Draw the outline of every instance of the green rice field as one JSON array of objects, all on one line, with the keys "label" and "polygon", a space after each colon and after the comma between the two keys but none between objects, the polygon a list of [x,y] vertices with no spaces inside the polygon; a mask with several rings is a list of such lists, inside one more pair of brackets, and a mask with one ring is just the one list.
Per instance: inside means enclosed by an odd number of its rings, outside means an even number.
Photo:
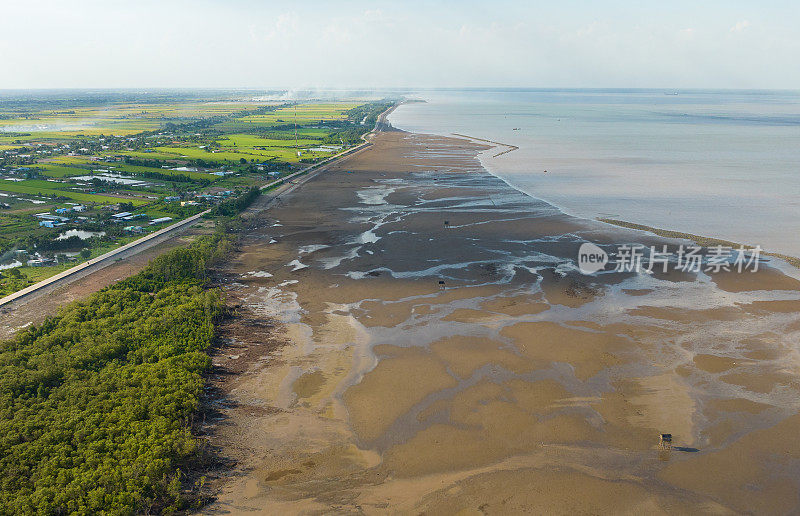
[{"label": "green rice field", "polygon": [[14,181],[2,180],[0,183],[0,191],[30,195],[54,196],[65,197],[83,203],[106,204],[113,204],[121,202],[131,202],[134,206],[147,204],[147,201],[139,199],[80,192],[69,190],[69,184],[65,183],[55,183],[43,180],[27,180],[18,182]]}]

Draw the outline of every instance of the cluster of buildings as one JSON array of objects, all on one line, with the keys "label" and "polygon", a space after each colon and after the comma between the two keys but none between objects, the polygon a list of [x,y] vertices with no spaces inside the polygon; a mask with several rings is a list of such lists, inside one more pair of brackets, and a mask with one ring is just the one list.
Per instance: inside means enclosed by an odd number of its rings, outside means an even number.
[{"label": "cluster of buildings", "polygon": [[[86,207],[82,205],[75,205],[70,207],[59,208],[55,210],[55,215],[48,212],[40,213],[34,215],[39,221],[39,225],[42,227],[55,228],[64,225],[72,219],[66,215],[68,215],[74,212],[78,213],[86,211]],[[87,220],[84,216],[79,218]]]},{"label": "cluster of buildings", "polygon": [[[129,233],[139,234],[145,231],[142,226],[132,225],[124,226],[123,230]],[[162,217],[151,220],[149,223],[150,226],[165,224],[173,221],[173,217]]]},{"label": "cluster of buildings", "polygon": [[235,193],[231,190],[213,190],[209,193],[199,194],[195,192],[188,193],[186,197],[192,200],[184,200],[179,196],[168,196],[163,199],[164,201],[169,203],[174,202],[180,202],[180,206],[198,206],[202,203],[200,201],[211,203],[216,203],[226,199]]},{"label": "cluster of buildings", "polygon": [[[74,220],[69,216],[75,212],[79,213],[85,211],[86,207],[82,205],[78,205],[70,207],[56,209],[54,213],[47,212],[39,213],[34,215],[39,221],[40,227],[57,228],[62,226]],[[110,221],[116,223],[130,222],[138,220],[148,220],[148,215],[141,213],[136,214],[126,211],[111,214]],[[164,216],[149,221],[150,226],[165,224],[173,221],[172,217]],[[129,225],[123,228],[125,231],[133,233],[140,233],[144,231],[143,226]],[[82,222],[89,221],[88,217],[77,217],[75,220]]]},{"label": "cluster of buildings", "polygon": [[52,265],[57,265],[58,261],[54,258],[46,257],[36,257],[27,260],[26,265],[30,267],[42,267]]},{"label": "cluster of buildings", "polygon": [[[112,220],[116,222],[129,221],[140,219],[148,219],[147,214],[133,214],[129,212],[123,212],[112,215]],[[149,225],[152,226],[168,223],[173,221],[172,217],[165,216],[153,219],[149,221]],[[145,230],[142,226],[129,225],[123,228],[125,231],[133,233],[140,233]]]},{"label": "cluster of buildings", "polygon": [[55,144],[33,143],[28,142],[26,143],[19,143],[19,147],[0,151],[0,156],[13,157],[19,158],[23,160],[31,158],[35,155],[39,157],[69,152],[71,148],[69,144],[65,143],[61,144]]},{"label": "cluster of buildings", "polygon": [[4,175],[7,174],[11,176],[25,176],[34,169],[32,167],[24,166],[15,166],[11,167],[6,168],[0,167],[0,175]]}]

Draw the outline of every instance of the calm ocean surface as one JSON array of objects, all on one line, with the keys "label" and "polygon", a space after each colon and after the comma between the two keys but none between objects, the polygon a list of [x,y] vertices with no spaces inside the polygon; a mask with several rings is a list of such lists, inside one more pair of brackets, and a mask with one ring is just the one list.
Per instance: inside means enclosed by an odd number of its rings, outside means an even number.
[{"label": "calm ocean surface", "polygon": [[446,135],[457,133],[516,145],[520,149],[497,157],[494,149],[480,156],[486,168],[520,190],[554,204],[569,214],[590,218],[606,217],[763,246],[766,250],[800,256],[800,92],[754,91],[682,91],[662,90],[475,90],[418,92],[415,96],[428,102],[401,105],[390,117],[393,126],[410,131]]}]

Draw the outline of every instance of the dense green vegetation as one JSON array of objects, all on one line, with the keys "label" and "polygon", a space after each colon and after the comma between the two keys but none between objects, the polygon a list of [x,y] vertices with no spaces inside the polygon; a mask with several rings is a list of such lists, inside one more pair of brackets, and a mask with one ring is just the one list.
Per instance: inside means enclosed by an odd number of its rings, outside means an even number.
[{"label": "dense green vegetation", "polygon": [[395,102],[388,100],[377,102],[373,102],[360,105],[350,109],[345,112],[350,120],[356,122],[361,121],[364,125],[368,126],[368,130],[372,129],[381,113],[386,110],[394,104]]},{"label": "dense green vegetation", "polygon": [[216,206],[212,212],[213,215],[231,216],[239,213],[251,205],[258,197],[261,193],[260,188],[253,186],[248,191],[236,198],[227,200]]},{"label": "dense green vegetation", "polygon": [[26,276],[22,274],[15,268],[0,271],[0,296],[5,296],[14,292],[22,289],[32,284],[33,282],[29,280]]},{"label": "dense green vegetation", "polygon": [[382,101],[360,105],[346,111],[349,122],[339,124],[339,129],[335,130],[323,138],[323,143],[336,144],[341,143],[347,145],[355,145],[361,142],[361,136],[372,130],[376,123],[381,113],[393,105],[393,101]]},{"label": "dense green vegetation", "polygon": [[0,478],[0,513],[86,514],[95,513],[124,514],[145,511],[169,511],[183,508],[186,502],[181,496],[181,464],[196,451],[190,428],[192,415],[197,409],[203,385],[202,373],[211,365],[205,350],[212,342],[215,320],[221,312],[218,292],[205,289],[207,266],[224,255],[230,243],[220,234],[200,239],[188,248],[177,249],[158,258],[139,274],[62,309],[60,314],[0,345]]}]

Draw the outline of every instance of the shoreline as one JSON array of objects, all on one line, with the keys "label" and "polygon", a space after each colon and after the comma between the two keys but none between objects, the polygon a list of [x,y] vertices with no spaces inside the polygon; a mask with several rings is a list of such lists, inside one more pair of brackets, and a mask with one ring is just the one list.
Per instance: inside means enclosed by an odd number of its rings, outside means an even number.
[{"label": "shoreline", "polygon": [[[541,197],[535,195],[513,185],[500,175],[494,172],[481,160],[484,169],[490,174],[505,182],[508,186],[525,195],[549,204],[568,216],[588,221],[596,221],[613,226],[652,234],[660,237],[689,240],[703,247],[707,247],[720,245],[738,248],[755,249],[756,246],[715,237],[702,236],[697,234],[673,230],[664,229],[642,224],[621,220],[603,217],[591,217],[572,214],[566,208]],[[761,255],[777,258],[783,261],[791,267],[800,271],[800,257],[764,250]],[[453,135],[475,141],[484,142],[507,147],[512,147],[507,150],[490,157],[494,158],[519,149],[519,147],[486,139],[474,137],[458,133],[450,133]],[[484,154],[480,152],[479,157]]]},{"label": "shoreline", "polygon": [[[485,138],[481,138],[458,133],[422,133],[417,134],[432,134],[445,137],[452,135],[461,138],[466,138],[472,141],[492,144],[498,146],[508,147],[508,150],[488,156],[481,152],[478,156],[485,170],[490,174],[502,180],[512,188],[526,195],[549,204],[566,215],[588,221],[598,221],[618,227],[651,233],[668,238],[678,238],[691,240],[700,245],[706,245],[700,242],[709,242],[713,244],[743,246],[749,249],[755,248],[755,245],[717,237],[709,237],[686,231],[664,229],[644,224],[595,215],[577,215],[564,206],[545,198],[526,191],[514,185],[500,174],[493,171],[491,166],[486,161],[487,157],[492,159],[519,149],[519,147]],[[800,257],[784,253],[769,251],[765,248],[761,255],[770,256],[782,260],[795,269],[800,270]],[[667,237],[668,233],[675,236]],[[620,224],[612,222],[608,221],[616,221]]]},{"label": "shoreline", "polygon": [[[569,212],[566,208],[546,199],[536,196],[513,185],[500,175],[494,172],[481,160],[483,165],[487,172],[497,177],[516,190],[524,194],[547,203],[569,216],[589,221],[593,220],[614,226],[652,234],[663,237],[689,240],[703,247],[716,246],[744,247],[746,249],[754,249],[756,246],[715,237],[709,237],[687,232],[659,228],[652,226],[621,220],[603,217],[592,217],[577,215]],[[782,260],[791,267],[800,271],[800,257],[765,250],[761,255],[770,256]],[[492,158],[519,149],[519,147],[456,133],[451,133],[457,136],[469,138],[475,140],[514,148],[492,156]]]},{"label": "shoreline", "polygon": [[476,141],[489,143],[506,147],[509,149],[498,153],[492,156],[494,158],[514,151],[519,149],[519,147],[514,145],[498,142],[491,140],[474,137],[467,135],[456,133],[451,133],[452,135],[465,138]]},{"label": "shoreline", "polygon": [[[615,226],[647,232],[660,237],[682,239],[689,240],[703,247],[710,247],[719,245],[736,248],[741,247],[745,249],[755,249],[755,246],[712,237],[707,237],[689,233],[663,229],[636,223],[614,219],[598,217],[594,220]],[[764,251],[762,255],[778,258],[795,268],[800,270],[800,258],[784,254]]]}]

